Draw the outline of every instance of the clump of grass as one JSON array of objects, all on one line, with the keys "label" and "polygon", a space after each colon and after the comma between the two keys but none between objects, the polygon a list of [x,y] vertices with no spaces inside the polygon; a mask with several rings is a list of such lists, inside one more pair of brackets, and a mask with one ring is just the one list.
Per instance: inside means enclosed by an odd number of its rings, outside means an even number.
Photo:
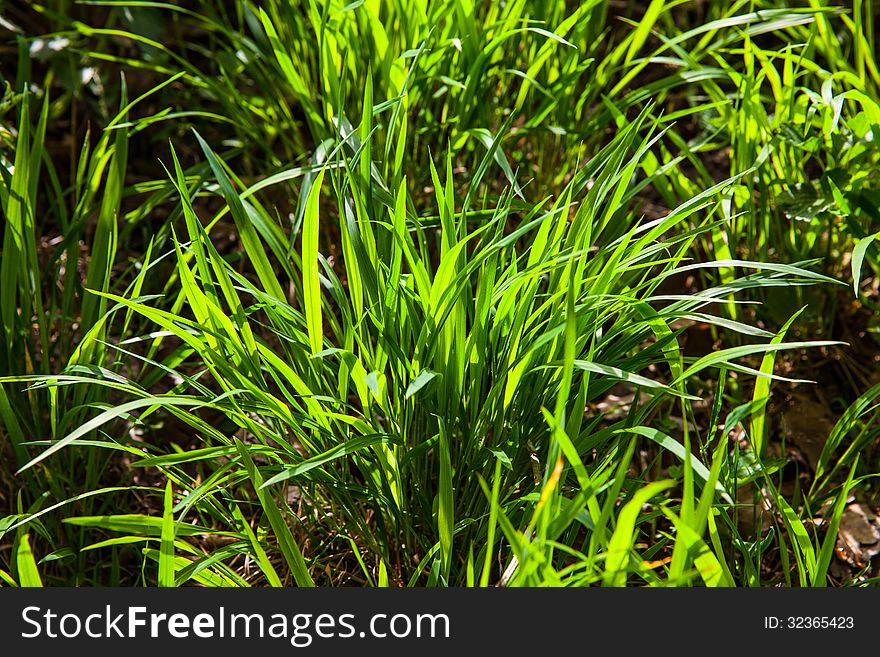
[{"label": "clump of grass", "polygon": [[[693,533],[688,550],[674,550],[673,581],[686,578],[693,549],[706,549],[702,537],[725,455],[713,467],[689,455],[693,438],[686,432],[681,441],[650,428],[647,418],[694,399],[687,382],[698,372],[745,356],[805,345],[780,343],[743,346],[688,363],[681,355],[670,323],[693,314],[755,337],[767,334],[702,312],[731,293],[769,284],[799,285],[823,278],[797,266],[760,265],[766,272],[735,280],[726,288],[669,297],[658,292],[663,280],[696,266],[684,261],[694,241],[710,227],[723,183],[686,202],[661,221],[644,223],[629,211],[632,173],[655,139],[643,113],[576,176],[559,199],[527,206],[508,191],[487,207],[468,208],[472,198],[456,199],[451,156],[446,158],[445,179],[432,167],[437,208],[432,216],[412,216],[404,183],[388,201],[361,177],[363,148],[347,159],[343,142],[315,173],[307,197],[298,247],[275,231],[265,211],[235,190],[222,161],[203,140],[202,146],[255,269],[253,280],[234,271],[215,250],[192,206],[192,195],[175,157],[173,178],[183,203],[188,238],[174,241],[180,290],[174,313],[155,307],[142,298],[96,292],[115,306],[113,313],[135,312],[156,325],[154,344],[174,341],[176,367],[158,366],[182,382],[161,396],[126,383],[135,399],[107,410],[57,442],[28,466],[76,443],[84,433],[141,408],[140,423],[162,407],[189,425],[203,448],[147,457],[133,465],[159,467],[183,496],[176,510],[209,514],[213,528],[236,531],[234,498],[260,505],[269,535],[266,552],[277,546],[285,560],[282,575],[268,558],[258,560],[268,581],[312,583],[305,551],[313,570],[322,571],[319,532],[357,547],[366,582],[381,570],[400,583],[451,584],[497,581],[560,583],[624,582],[631,571],[654,582],[658,576],[630,561],[638,527],[633,511],[673,483],[649,483],[647,471],[627,476],[636,434],[645,436],[682,457],[686,500],[673,520]],[[587,408],[618,381],[638,392],[625,420],[607,424]],[[319,234],[338,215],[346,283],[318,249]],[[269,262],[266,247],[277,256],[292,254],[293,302]],[[236,428],[236,439],[203,422],[196,408],[219,409]],[[562,565],[573,553],[555,542],[587,530],[589,537],[575,567]],[[68,518],[75,524],[120,530],[117,518]],[[494,160],[491,151],[476,167],[475,186]],[[236,549],[257,549],[238,528]],[[649,370],[666,372],[666,382],[641,374]],[[181,466],[198,464],[202,475],[196,479]],[[298,509],[289,509],[291,485],[295,485]],[[367,135],[372,112],[364,111],[362,132]],[[720,583],[719,571],[703,575],[708,583]],[[693,222],[698,228],[677,233],[674,227]],[[215,563],[216,552],[194,563]],[[326,181],[331,202],[321,200]],[[662,541],[653,550],[673,549]]]},{"label": "clump of grass", "polygon": [[[874,266],[877,75],[866,14],[770,5],[709,7],[699,22],[681,28],[676,4],[654,1],[637,20],[617,21],[607,4],[439,2],[415,11],[392,2],[315,4],[280,1],[187,8],[136,2],[98,2],[108,18],[101,26],[70,18],[62,3],[37,8],[68,43],[51,72],[84,61],[128,70],[117,89],[118,105],[94,143],[87,137],[69,177],[56,167],[45,144],[49,115],[77,99],[72,91],[53,103],[46,89],[37,113],[31,93],[6,96],[18,109],[0,189],[4,218],[0,312],[6,342],[0,365],[0,428],[23,491],[0,525],[12,542],[0,575],[9,585],[51,582],[226,586],[357,583],[371,585],[763,585],[769,558],[784,584],[826,585],[840,519],[851,491],[866,486],[877,465],[856,456],[875,440],[877,386],[863,391],[829,436],[808,489],[789,496],[768,403],[775,385],[803,383],[779,367],[789,350],[816,350],[837,344],[822,321],[842,272],[852,271],[861,301],[870,302],[862,270]],[[164,168],[154,179],[131,182],[132,150],[141,139],[159,154]],[[207,36],[208,49],[157,40],[152,26],[160,15],[181,35],[194,28]],[[707,354],[690,351],[684,336],[695,322],[717,340]],[[744,532],[740,519],[770,507],[767,528]],[[138,70],[149,81],[130,103],[126,84]],[[811,340],[797,337],[795,320],[818,323]],[[776,53],[766,38],[792,42]],[[55,231],[54,250],[38,241]]]}]

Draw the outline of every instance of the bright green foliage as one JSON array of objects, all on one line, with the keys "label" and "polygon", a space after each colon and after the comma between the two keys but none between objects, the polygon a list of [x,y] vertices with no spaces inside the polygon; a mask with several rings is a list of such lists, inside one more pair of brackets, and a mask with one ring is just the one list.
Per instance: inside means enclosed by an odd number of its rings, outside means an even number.
[{"label": "bright green foliage", "polygon": [[[217,586],[363,584],[385,586],[764,585],[766,555],[778,547],[787,584],[825,586],[847,497],[876,472],[876,454],[858,455],[876,441],[878,386],[862,388],[825,442],[810,489],[784,496],[777,426],[769,405],[777,387],[797,383],[780,365],[793,355],[840,347],[828,318],[847,282],[866,306],[876,301],[878,210],[878,74],[867,2],[853,15],[817,6],[796,10],[772,2],[712,4],[688,25],[679,3],[653,0],[635,20],[619,20],[608,2],[432,2],[201,2],[199,11],[153,2],[103,2],[111,18],[101,26],[71,20],[58,2],[40,9],[89,61],[126,70],[104,124],[80,149],[66,188],[47,148],[47,125],[75,95],[6,94],[0,191],[4,219],[0,281],[0,432],[25,500],[0,519],[0,539],[14,545],[0,575],[8,584],[75,583]],[[154,181],[132,180],[135,147],[145,142],[164,167]],[[204,35],[201,44],[161,38],[156,26],[163,21]],[[737,520],[770,503],[770,529],[746,533]],[[709,330],[717,345],[706,354],[688,350],[688,326]],[[152,86],[129,103],[133,80],[146,69]],[[63,50],[49,63],[60,70],[75,60]],[[47,230],[61,233],[50,249],[39,242]],[[135,58],[113,46],[120,38],[131,44]],[[821,532],[811,519],[823,508]]]}]

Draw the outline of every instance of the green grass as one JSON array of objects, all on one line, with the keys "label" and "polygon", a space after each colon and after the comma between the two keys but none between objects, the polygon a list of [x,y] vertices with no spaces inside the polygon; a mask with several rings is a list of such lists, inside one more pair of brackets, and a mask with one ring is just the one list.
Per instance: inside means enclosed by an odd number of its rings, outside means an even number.
[{"label": "green grass", "polygon": [[[657,1],[635,14],[595,2],[422,3],[271,0],[259,3],[47,2],[8,19],[23,25],[0,116],[3,230],[0,258],[0,442],[3,446],[0,576],[9,585],[400,586],[791,586],[860,585],[874,574],[832,569],[839,525],[850,499],[876,504],[878,382],[853,365],[829,410],[836,422],[813,468],[801,471],[776,408],[785,391],[809,387],[823,359],[856,360],[835,316],[854,303],[876,331],[880,76],[873,53],[873,3],[799,9],[771,2],[708,6]],[[694,348],[696,332],[711,336],[709,349]]]}]

